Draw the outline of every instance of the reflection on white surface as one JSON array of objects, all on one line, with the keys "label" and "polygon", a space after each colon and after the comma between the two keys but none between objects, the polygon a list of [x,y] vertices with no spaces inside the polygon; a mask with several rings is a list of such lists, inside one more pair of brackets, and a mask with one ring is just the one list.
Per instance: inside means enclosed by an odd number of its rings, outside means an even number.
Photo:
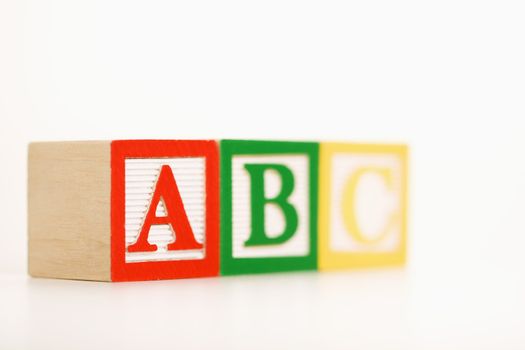
[{"label": "reflection on white surface", "polygon": [[434,269],[417,276],[410,268],[403,270],[376,270],[332,273],[298,273],[117,284],[75,281],[35,279],[0,275],[0,288],[2,292],[0,322],[4,331],[1,340],[2,348],[77,349],[110,348],[142,349],[165,348],[168,344],[173,348],[194,349],[205,348],[242,349],[318,348],[325,346],[332,348],[381,349],[390,348],[413,349],[434,349],[453,348],[492,349],[504,344],[506,349],[517,349],[525,343],[525,336],[522,331],[525,320],[525,277],[514,272],[487,268],[482,275],[473,269],[456,269],[454,275],[446,264],[442,271]]}]

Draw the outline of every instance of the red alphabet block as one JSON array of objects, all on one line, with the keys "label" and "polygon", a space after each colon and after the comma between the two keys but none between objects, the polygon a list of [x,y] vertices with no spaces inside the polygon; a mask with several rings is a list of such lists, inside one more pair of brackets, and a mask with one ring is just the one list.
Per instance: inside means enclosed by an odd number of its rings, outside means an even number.
[{"label": "red alphabet block", "polygon": [[[219,224],[218,175],[218,145],[213,141],[132,140],[128,141],[98,142],[38,143],[30,145],[29,160],[29,271],[34,276],[115,281],[166,279],[217,275],[219,270],[218,245]],[[59,216],[60,220],[51,219]]]}]

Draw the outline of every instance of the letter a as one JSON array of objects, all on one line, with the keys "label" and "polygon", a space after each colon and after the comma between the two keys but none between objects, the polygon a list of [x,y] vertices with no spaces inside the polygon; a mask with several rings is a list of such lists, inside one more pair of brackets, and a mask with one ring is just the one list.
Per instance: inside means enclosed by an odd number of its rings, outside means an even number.
[{"label": "letter a", "polygon": [[[149,232],[152,225],[161,225],[166,224],[170,225],[175,234],[175,241],[171,243],[167,246],[167,250],[183,250],[198,249],[202,248],[202,244],[196,241],[187,217],[181,197],[173,174],[171,168],[167,165],[163,165],[161,169],[145,219],[136,242],[128,247],[128,252],[151,252],[157,250],[157,246],[153,245],[148,242]],[[162,199],[166,212],[167,216],[158,217],[156,214],[157,206]]]}]

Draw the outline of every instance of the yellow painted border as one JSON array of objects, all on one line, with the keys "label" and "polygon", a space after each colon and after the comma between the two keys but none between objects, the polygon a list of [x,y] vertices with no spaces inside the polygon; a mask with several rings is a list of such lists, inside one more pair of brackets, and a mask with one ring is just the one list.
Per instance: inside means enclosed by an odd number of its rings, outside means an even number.
[{"label": "yellow painted border", "polygon": [[[331,143],[320,143],[319,174],[319,211],[318,264],[319,270],[323,270],[402,265],[406,262],[408,194],[408,146],[404,145]],[[399,156],[402,165],[401,214],[401,242],[398,250],[393,252],[353,252],[345,253],[332,251],[329,247],[330,224],[329,219],[332,208],[330,195],[331,181],[331,166],[333,155],[340,154],[395,154]]]}]

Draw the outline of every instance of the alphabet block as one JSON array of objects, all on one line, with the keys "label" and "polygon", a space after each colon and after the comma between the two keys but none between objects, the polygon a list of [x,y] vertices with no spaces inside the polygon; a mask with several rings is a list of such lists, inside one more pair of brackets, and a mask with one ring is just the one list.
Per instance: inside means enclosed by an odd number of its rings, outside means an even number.
[{"label": "alphabet block", "polygon": [[356,267],[365,267],[404,264],[406,252],[407,210],[407,147],[400,145],[375,145],[331,143],[320,143],[320,176],[319,201],[320,205],[319,222],[319,268],[323,270]]},{"label": "alphabet block", "polygon": [[302,142],[242,141],[225,140],[220,142],[221,154],[221,273],[225,275],[235,274],[317,269],[317,202],[318,144]]},{"label": "alphabet block", "polygon": [[187,141],[135,140],[131,141],[32,143],[29,149],[29,271],[32,276],[88,280],[121,281],[163,279],[209,276],[217,275],[219,270],[219,220],[218,147],[216,141]]}]

